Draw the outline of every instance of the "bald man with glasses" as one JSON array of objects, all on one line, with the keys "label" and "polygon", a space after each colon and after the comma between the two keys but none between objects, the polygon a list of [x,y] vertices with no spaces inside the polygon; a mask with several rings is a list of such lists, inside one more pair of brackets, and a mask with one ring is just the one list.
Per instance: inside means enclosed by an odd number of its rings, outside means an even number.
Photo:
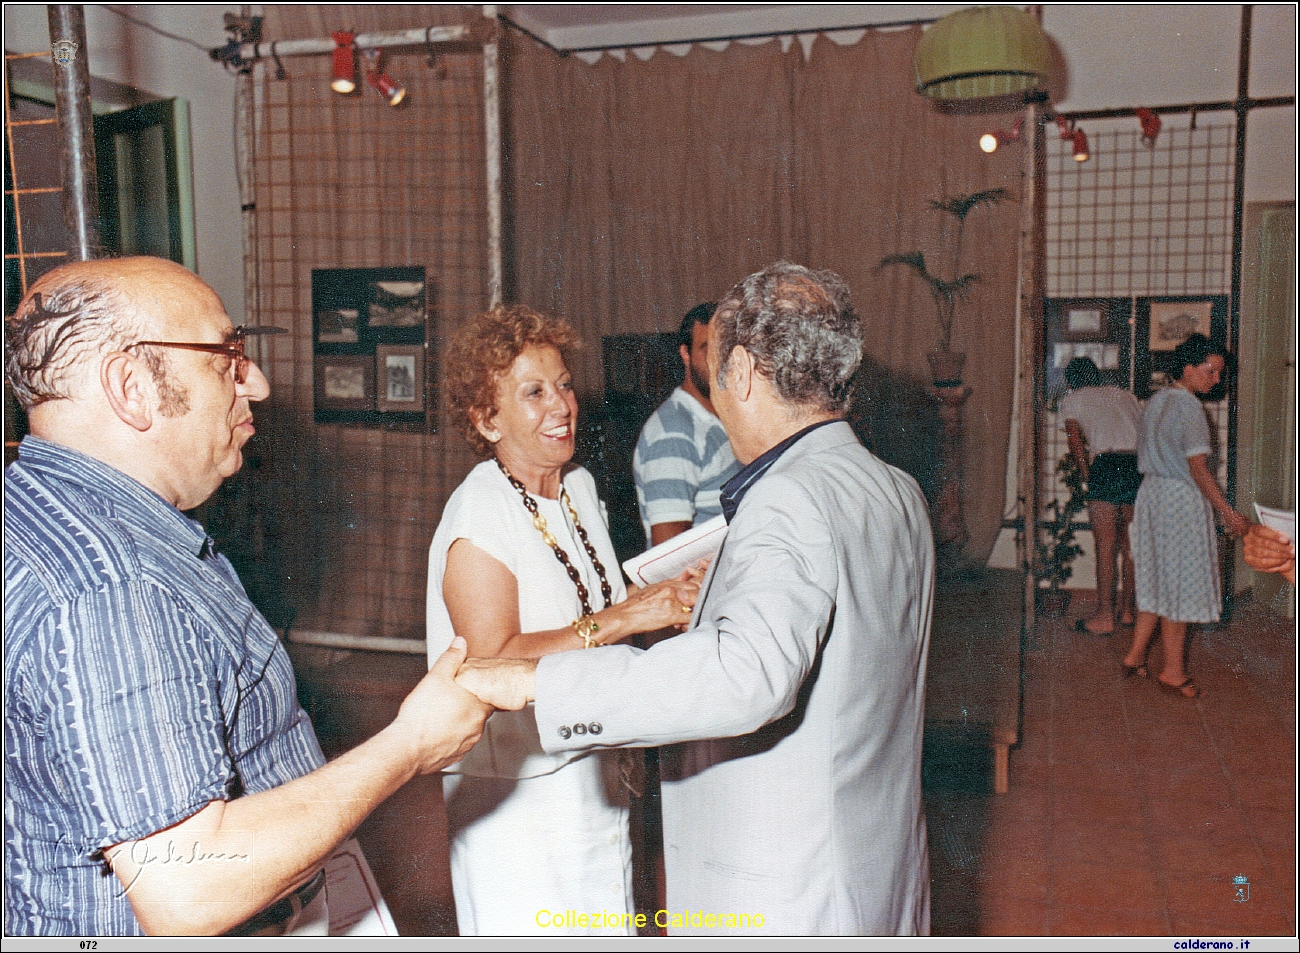
[{"label": "bald man with glasses", "polygon": [[478,740],[489,708],[454,684],[465,643],[453,644],[380,734],[327,765],[297,695],[287,653],[205,531],[183,513],[203,502],[242,465],[242,448],[255,433],[252,405],[269,396],[269,383],[244,350],[248,337],[280,329],[233,328],[217,295],[190,271],[163,259],[128,258],[71,264],[42,276],[6,323],[6,377],[31,426],[5,479],[5,899],[8,934],[112,935],[216,933],[273,934],[327,927],[323,863],[377,805],[411,778],[455,762]]}]

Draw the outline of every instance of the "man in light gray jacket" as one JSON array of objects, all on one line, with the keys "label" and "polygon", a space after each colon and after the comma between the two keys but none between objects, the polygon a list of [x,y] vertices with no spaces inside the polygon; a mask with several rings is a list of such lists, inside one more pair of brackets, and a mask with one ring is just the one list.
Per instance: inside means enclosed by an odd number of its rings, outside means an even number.
[{"label": "man in light gray jacket", "polygon": [[538,662],[473,662],[458,677],[466,687],[500,707],[520,707],[535,698],[540,742],[548,751],[684,743],[666,758],[662,796],[668,903],[653,919],[674,933],[751,932],[773,934],[926,934],[929,928],[929,872],[920,778],[926,663],[932,607],[934,554],[925,502],[913,479],[869,454],[843,419],[862,349],[862,330],[842,280],[781,262],[742,281],[721,301],[710,329],[709,359],[714,405],[743,468],[722,490],[730,531],[702,586],[689,631],[643,652],[623,645],[551,655]]}]

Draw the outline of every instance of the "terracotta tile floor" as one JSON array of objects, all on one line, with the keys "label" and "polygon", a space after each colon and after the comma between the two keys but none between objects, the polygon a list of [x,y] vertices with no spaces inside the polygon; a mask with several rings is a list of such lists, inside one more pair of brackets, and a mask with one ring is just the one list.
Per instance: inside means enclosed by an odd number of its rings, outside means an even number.
[{"label": "terracotta tile floor", "polygon": [[[1204,692],[1195,702],[1162,692],[1149,680],[1119,677],[1131,629],[1108,639],[1076,635],[1067,620],[1042,620],[1026,646],[1023,743],[1011,753],[1009,794],[994,796],[977,781],[938,777],[927,790],[934,897],[934,935],[1295,935],[1296,732],[1294,628],[1249,604],[1226,626],[1192,631],[1188,665]],[[1249,880],[1249,900],[1235,902],[1237,876]]]},{"label": "terracotta tile floor", "polygon": [[[1194,702],[1161,692],[1148,680],[1119,678],[1129,630],[1109,639],[1079,636],[1068,628],[1073,618],[1041,621],[1026,646],[1022,743],[1010,753],[1010,793],[993,796],[989,753],[971,749],[927,749],[926,788],[933,886],[934,935],[1139,935],[1222,936],[1295,935],[1296,736],[1294,627],[1249,604],[1225,627],[1192,632],[1188,666],[1205,693]],[[410,783],[378,810],[358,832],[400,929],[405,935],[455,935],[440,784],[426,777]],[[338,753],[386,723],[423,668],[423,659],[295,648],[300,686],[327,751]],[[1249,880],[1249,901],[1234,902],[1235,876]]]}]

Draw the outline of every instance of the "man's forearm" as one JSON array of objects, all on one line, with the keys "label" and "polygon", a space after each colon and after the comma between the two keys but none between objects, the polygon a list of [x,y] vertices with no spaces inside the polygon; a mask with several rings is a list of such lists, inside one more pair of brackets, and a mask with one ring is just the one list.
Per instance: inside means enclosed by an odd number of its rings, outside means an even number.
[{"label": "man's forearm", "polygon": [[681,520],[656,523],[651,526],[651,546],[657,546],[691,528],[692,524],[691,520]]},{"label": "man's forearm", "polygon": [[395,721],[371,739],[327,765],[277,788],[229,801],[213,801],[178,824],[141,839],[115,845],[104,851],[146,932],[177,935],[226,932],[303,883],[375,807],[418,773],[433,772],[460,758],[479,739],[489,709],[451,681],[464,657],[465,641],[457,637],[403,703]]},{"label": "man's forearm", "polygon": [[307,880],[377,805],[415,775],[415,759],[390,728],[320,769],[277,788],[227,802],[215,801],[179,824],[138,841],[124,843],[104,851],[147,934],[220,934],[233,928]]}]

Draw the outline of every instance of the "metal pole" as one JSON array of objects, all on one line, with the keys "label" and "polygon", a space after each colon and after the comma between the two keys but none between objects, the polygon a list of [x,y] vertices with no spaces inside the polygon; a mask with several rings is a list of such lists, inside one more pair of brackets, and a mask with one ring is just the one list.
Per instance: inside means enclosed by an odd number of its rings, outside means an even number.
[{"label": "metal pole", "polygon": [[[480,32],[463,25],[435,26],[396,31],[357,34],[353,40],[357,48],[362,50],[398,46],[419,46],[430,43],[478,42]],[[238,46],[238,56],[244,60],[256,60],[276,55],[281,57],[303,55],[314,55],[332,52],[336,44],[330,37],[315,39],[288,40],[271,42],[245,43]]]},{"label": "metal pole", "polygon": [[[1044,342],[1045,328],[1043,303],[1046,289],[1046,205],[1047,163],[1045,123],[1048,108],[1046,94],[1027,102],[1025,119],[1033,133],[1022,168],[1020,292],[1017,305],[1021,315],[1021,421],[1019,453],[1021,462],[1019,493],[1021,501],[1023,548],[1021,555],[1025,571],[1023,623],[1021,645],[1021,716],[1023,712],[1024,653],[1037,621],[1037,581],[1034,572],[1039,536],[1043,415],[1044,393]],[[1030,11],[1041,26],[1042,6],[1034,6]]]},{"label": "metal pole", "polygon": [[[1247,126],[1250,107],[1249,82],[1253,6],[1243,4],[1241,14],[1238,81],[1235,105],[1236,122],[1235,137],[1231,273],[1230,284],[1230,308],[1227,346],[1230,352],[1239,358],[1242,275]],[[1228,407],[1227,468],[1225,494],[1229,506],[1237,505],[1238,375],[1233,373],[1229,376],[1227,389]],[[1223,594],[1225,619],[1230,617],[1235,595],[1235,558],[1226,558],[1224,564]]]},{"label": "metal pole", "polygon": [[62,189],[64,221],[72,240],[71,256],[77,260],[86,260],[98,257],[100,252],[99,218],[93,121],[89,93],[88,55],[83,7],[79,5],[49,5],[47,9],[61,155]]},{"label": "metal pole", "polygon": [[[483,45],[483,58],[487,192],[488,272],[489,308],[502,302],[503,292],[502,241],[502,158],[499,93],[499,67],[498,44],[494,36]],[[496,24],[496,6],[484,4],[483,15]]]}]

